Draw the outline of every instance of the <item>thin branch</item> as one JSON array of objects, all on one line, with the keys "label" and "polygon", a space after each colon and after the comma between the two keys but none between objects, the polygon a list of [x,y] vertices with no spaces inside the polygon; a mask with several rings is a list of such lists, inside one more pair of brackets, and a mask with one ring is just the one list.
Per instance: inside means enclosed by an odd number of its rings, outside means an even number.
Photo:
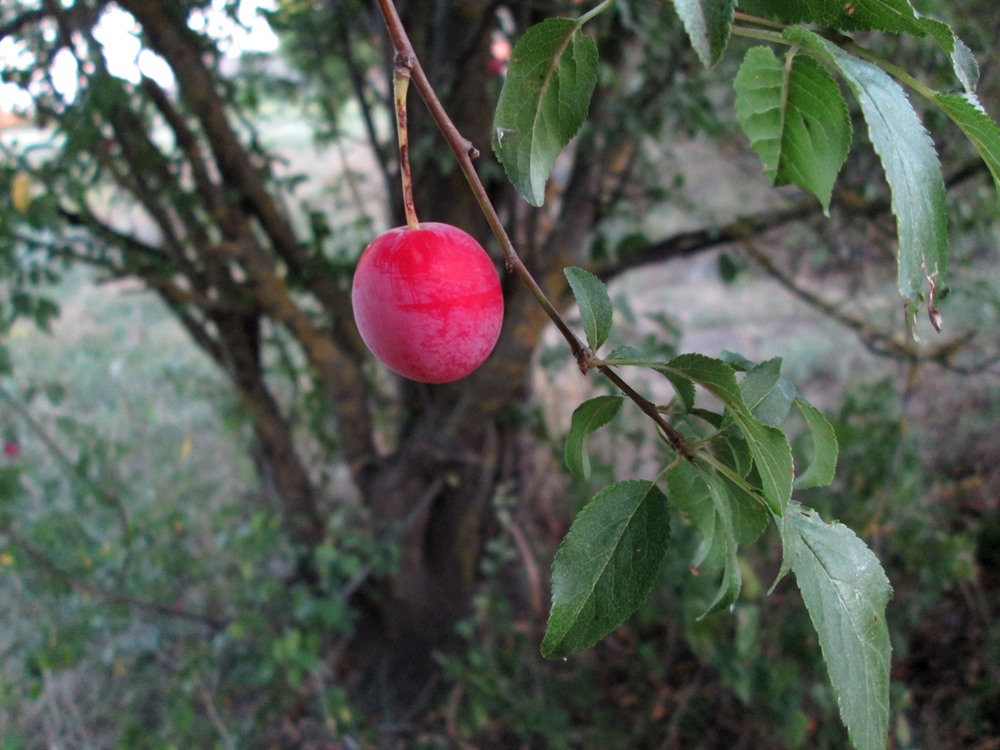
[{"label": "thin branch", "polygon": [[[378,137],[374,114],[365,94],[367,86],[354,52],[353,42],[347,24],[339,24],[343,57],[354,94],[359,105],[368,140],[377,160],[387,190],[386,195],[392,195],[395,185],[395,176],[385,148]],[[326,78],[326,67],[318,64],[317,68],[322,81]],[[327,86],[332,91],[332,86]]]},{"label": "thin branch", "polygon": [[109,603],[126,606],[166,617],[182,619],[208,627],[213,631],[220,631],[229,625],[229,618],[218,618],[208,615],[190,611],[174,605],[166,605],[137,598],[117,590],[108,589],[64,570],[49,556],[22,537],[9,526],[0,528],[0,533],[5,534],[13,545],[24,552],[32,561],[46,573],[72,589]]},{"label": "thin branch", "polygon": [[4,387],[0,384],[0,397],[18,416],[44,445],[49,454],[53,456],[61,466],[64,473],[73,480],[87,487],[101,503],[112,510],[116,516],[120,529],[122,544],[125,551],[125,558],[117,575],[123,578],[130,565],[133,546],[132,529],[125,506],[118,494],[110,490],[106,484],[97,481],[88,475],[78,462],[71,457],[27,408]]},{"label": "thin branch", "polygon": [[914,342],[906,338],[884,331],[864,320],[847,313],[844,305],[828,301],[818,294],[804,287],[775,263],[772,258],[762,251],[752,242],[746,242],[744,249],[750,258],[777,282],[794,296],[856,334],[868,350],[877,355],[916,364],[928,361],[959,374],[975,374],[987,369],[1000,360],[999,355],[970,366],[953,364],[955,355],[974,341],[975,333],[970,333],[924,351]]}]

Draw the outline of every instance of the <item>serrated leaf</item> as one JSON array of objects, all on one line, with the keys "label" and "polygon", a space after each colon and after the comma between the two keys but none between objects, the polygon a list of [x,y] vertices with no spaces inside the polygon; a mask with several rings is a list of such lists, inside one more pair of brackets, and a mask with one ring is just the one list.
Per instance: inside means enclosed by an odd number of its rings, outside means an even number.
[{"label": "serrated leaf", "polygon": [[936,36],[942,33],[938,27],[947,25],[922,17],[917,13],[908,0],[855,0],[849,3],[842,0],[799,0],[792,2],[785,0],[743,0],[741,6],[746,12],[770,16],[788,23],[809,23],[836,29],[857,31],[874,30],[898,34],[904,33],[919,37],[930,35]]},{"label": "serrated leaf", "polygon": [[852,133],[850,118],[839,87],[827,70],[817,61],[792,49],[782,62],[769,48],[760,46],[748,49],[735,81],[737,118],[761,161],[766,175],[774,185],[795,184],[816,196],[824,210],[828,210],[834,184],[850,148]]},{"label": "serrated leaf", "polygon": [[791,447],[782,430],[764,425],[752,418],[745,418],[734,413],[734,418],[738,421],[745,436],[761,481],[762,492],[770,510],[776,515],[782,514],[790,499],[793,485],[794,469]]},{"label": "serrated leaf", "polygon": [[799,0],[793,3],[786,0],[743,0],[741,7],[746,13],[769,16],[787,23],[809,23],[845,31],[879,31],[896,34],[907,34],[918,38],[931,37],[950,58],[957,77],[969,93],[974,92],[978,73],[978,67],[968,48],[946,23],[919,15],[908,0],[855,0],[849,3],[842,0]]},{"label": "serrated leaf", "polygon": [[671,503],[684,514],[702,534],[703,540],[696,551],[691,564],[696,567],[706,565],[722,567],[723,573],[718,592],[701,617],[726,608],[738,597],[742,582],[742,576],[737,553],[740,545],[753,543],[767,526],[768,514],[758,502],[717,472],[708,463],[694,466],[687,462],[677,462],[666,474]]},{"label": "serrated leaf", "polygon": [[575,267],[564,268],[564,273],[569,283],[575,299],[578,305],[588,344],[595,352],[606,340],[611,328],[613,319],[613,307],[606,287],[602,281],[586,270]]},{"label": "serrated leaf", "polygon": [[570,429],[564,445],[564,462],[571,474],[576,478],[582,480],[589,479],[591,467],[589,457],[586,450],[586,442],[589,435],[612,420],[620,410],[623,400],[621,396],[599,396],[585,402],[576,408],[572,416]]},{"label": "serrated leaf", "polygon": [[834,480],[839,450],[838,441],[833,427],[821,412],[803,399],[797,398],[795,402],[807,424],[811,435],[813,450],[812,462],[795,480],[795,488],[804,489],[829,485]]},{"label": "serrated leaf", "polygon": [[740,477],[746,477],[751,471],[753,464],[752,457],[745,437],[739,429],[731,425],[726,429],[720,430],[719,434],[713,437],[710,444],[713,454]]},{"label": "serrated leaf", "polygon": [[543,656],[550,658],[561,657],[589,647],[623,623],[642,603],[650,592],[667,549],[669,533],[669,517],[666,496],[651,482],[631,480],[613,484],[594,497],[578,515],[562,543],[553,563],[552,590],[552,606],[541,648]]},{"label": "serrated leaf", "polygon": [[696,353],[680,355],[657,367],[700,385],[715,396],[727,406],[746,411],[741,392],[733,369],[720,360]]},{"label": "serrated leaf", "polygon": [[969,96],[974,96],[979,78],[979,69],[978,62],[971,50],[962,40],[954,36],[954,48],[950,54],[956,76]]},{"label": "serrated leaf", "polygon": [[773,427],[779,427],[784,421],[798,392],[791,382],[780,376],[781,358],[775,358],[761,363],[751,368],[739,383],[744,400],[752,415],[763,424]]},{"label": "serrated leaf", "polygon": [[780,516],[791,497],[794,470],[791,448],[784,434],[779,430],[759,422],[751,413],[745,402],[733,368],[722,361],[698,354],[684,354],[659,367],[691,380],[704,388],[721,400],[744,435],[761,479],[761,488],[766,502],[773,513]]},{"label": "serrated leaf", "polygon": [[737,601],[742,586],[742,577],[738,556],[738,546],[733,525],[733,502],[723,481],[715,473],[707,473],[705,479],[709,494],[716,511],[715,518],[716,529],[714,537],[723,543],[723,575],[720,587],[712,601],[698,619],[725,609]]},{"label": "serrated leaf", "polygon": [[705,67],[711,67],[719,60],[729,41],[737,0],[674,0],[674,5],[696,53]]},{"label": "serrated leaf", "polygon": [[967,96],[938,94],[934,100],[964,132],[978,152],[992,175],[997,191],[1000,192],[1000,126],[986,114],[976,100]]},{"label": "serrated leaf", "polygon": [[545,196],[545,185],[558,154],[577,133],[585,121],[591,96],[597,80],[599,58],[595,41],[582,34],[578,22],[570,19],[550,18],[528,29],[514,47],[495,114],[492,141],[493,150],[519,194],[533,206],[542,206]]},{"label": "serrated leaf", "polygon": [[784,32],[789,41],[819,52],[840,70],[860,103],[872,144],[882,163],[891,191],[891,208],[896,217],[899,241],[898,264],[898,285],[901,296],[910,301],[915,301],[927,277],[933,277],[938,286],[943,286],[949,246],[944,182],[934,145],[901,87],[887,74],[875,65],[852,55],[814,33],[801,28],[793,28]]},{"label": "serrated leaf", "polygon": [[814,512],[792,503],[782,522],[783,570],[792,570],[816,631],[834,690],[837,695],[841,716],[848,729],[849,737],[857,750],[886,750],[889,713],[889,673],[891,648],[885,616],[886,605],[891,595],[891,588],[876,556],[849,528],[839,523],[827,524]]},{"label": "serrated leaf", "polygon": [[604,358],[604,362],[611,366],[643,366],[652,368],[667,378],[684,405],[686,411],[690,413],[694,408],[696,395],[694,384],[688,379],[677,376],[670,372],[665,371],[657,365],[663,364],[647,359],[643,354],[633,347],[623,346],[615,349]]}]

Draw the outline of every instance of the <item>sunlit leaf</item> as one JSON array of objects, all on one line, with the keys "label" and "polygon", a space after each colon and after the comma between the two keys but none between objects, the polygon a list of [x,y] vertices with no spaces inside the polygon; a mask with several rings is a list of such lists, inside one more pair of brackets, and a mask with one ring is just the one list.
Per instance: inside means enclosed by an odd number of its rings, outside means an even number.
[{"label": "sunlit leaf", "polygon": [[545,186],[558,154],[577,133],[585,120],[597,78],[599,58],[596,43],[582,33],[578,21],[561,18],[550,18],[528,29],[514,47],[509,62],[508,73],[495,111],[492,144],[494,152],[520,195],[533,205],[541,206],[545,198]]},{"label": "sunlit leaf", "polygon": [[738,119],[763,165],[765,174],[774,185],[795,184],[815,195],[824,209],[828,210],[834,184],[850,148],[852,131],[849,115],[838,85],[823,65],[806,55],[790,50],[785,60],[779,60],[768,47],[755,47],[748,50],[734,83],[737,94],[736,109]]},{"label": "sunlit leaf", "polygon": [[827,524],[814,512],[791,503],[781,524],[784,553],[783,571],[790,569],[793,573],[816,631],[843,719],[856,750],[886,750],[889,713],[889,671],[891,650],[885,612],[891,588],[877,557],[849,528],[839,523]]}]

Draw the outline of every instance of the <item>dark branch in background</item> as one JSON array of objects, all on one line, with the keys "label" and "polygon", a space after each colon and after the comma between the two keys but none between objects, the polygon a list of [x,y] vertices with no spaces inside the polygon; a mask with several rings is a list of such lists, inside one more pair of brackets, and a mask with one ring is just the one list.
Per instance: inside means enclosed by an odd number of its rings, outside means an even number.
[{"label": "dark branch in background", "polygon": [[[770,232],[796,222],[820,218],[822,214],[815,200],[810,199],[796,206],[764,212],[748,217],[741,217],[718,228],[705,228],[677,234],[647,246],[622,258],[592,267],[592,272],[603,280],[609,281],[628,271],[682,257],[688,257],[729,244],[740,243],[750,258],[787,290],[806,303],[856,333],[864,345],[875,354],[914,363],[931,362],[959,374],[978,374],[1000,361],[1000,354],[972,365],[956,365],[954,359],[955,355],[976,337],[972,333],[924,351],[907,338],[885,331],[845,312],[843,306],[829,301],[801,286],[793,277],[782,270],[771,258],[756,247],[755,242]],[[833,205],[856,219],[860,217],[872,219],[888,214],[890,205],[887,197],[865,200],[850,192],[835,193]],[[951,188],[988,173],[982,160],[973,160],[962,165],[946,178],[946,185]]]},{"label": "dark branch in background", "polygon": [[129,0],[121,4],[140,21],[150,46],[167,60],[175,70],[184,71],[180,92],[184,102],[196,118],[225,184],[240,193],[242,206],[256,216],[273,252],[287,265],[289,280],[312,293],[333,318],[332,335],[316,324],[297,304],[286,281],[276,273],[273,261],[257,232],[242,229],[236,259],[250,278],[252,291],[266,313],[290,331],[300,343],[329,397],[337,406],[347,460],[360,487],[367,485],[368,471],[376,455],[365,384],[359,358],[354,356],[356,336],[350,326],[350,298],[322,257],[308,254],[298,241],[278,202],[266,191],[265,175],[254,166],[254,161],[238,139],[215,88],[215,82],[198,51],[193,34],[184,25],[169,18],[167,4],[145,0]]},{"label": "dark branch in background", "polygon": [[747,217],[742,217],[720,227],[699,229],[680,233],[651,244],[620,259],[597,265],[590,270],[602,280],[608,281],[630,270],[679,258],[688,257],[724,245],[753,238],[795,222],[821,215],[820,206],[813,200],[785,209],[770,211]]},{"label": "dark branch in background", "polygon": [[[347,68],[350,81],[355,97],[358,102],[369,143],[376,157],[385,186],[386,195],[393,195],[396,189],[397,178],[386,150],[379,138],[375,124],[375,116],[365,94],[367,86],[360,66],[355,56],[353,40],[346,24],[339,25],[343,58]],[[324,81],[327,75],[322,66],[318,66],[319,74]]]},{"label": "dark branch in background", "polygon": [[780,269],[770,256],[760,250],[753,241],[748,241],[742,246],[748,256],[785,289],[811,307],[856,333],[866,348],[874,354],[915,364],[932,363],[959,374],[978,374],[1000,361],[1000,354],[974,365],[956,365],[953,360],[957,354],[975,340],[975,332],[969,332],[960,337],[931,348],[924,350],[909,338],[884,331],[862,319],[847,313],[843,304],[834,303],[807,289],[795,280],[793,276]]}]

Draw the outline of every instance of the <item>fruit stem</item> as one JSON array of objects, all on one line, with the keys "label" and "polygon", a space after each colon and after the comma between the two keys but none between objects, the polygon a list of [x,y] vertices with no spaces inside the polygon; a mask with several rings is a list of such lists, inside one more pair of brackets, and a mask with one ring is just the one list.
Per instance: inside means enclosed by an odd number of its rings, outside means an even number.
[{"label": "fruit stem", "polygon": [[414,65],[414,57],[397,54],[394,63],[393,85],[395,106],[395,112],[399,149],[399,163],[402,186],[402,195],[407,225],[411,230],[419,229],[419,220],[416,213],[412,187],[412,179],[409,156],[408,128],[406,99]]}]

